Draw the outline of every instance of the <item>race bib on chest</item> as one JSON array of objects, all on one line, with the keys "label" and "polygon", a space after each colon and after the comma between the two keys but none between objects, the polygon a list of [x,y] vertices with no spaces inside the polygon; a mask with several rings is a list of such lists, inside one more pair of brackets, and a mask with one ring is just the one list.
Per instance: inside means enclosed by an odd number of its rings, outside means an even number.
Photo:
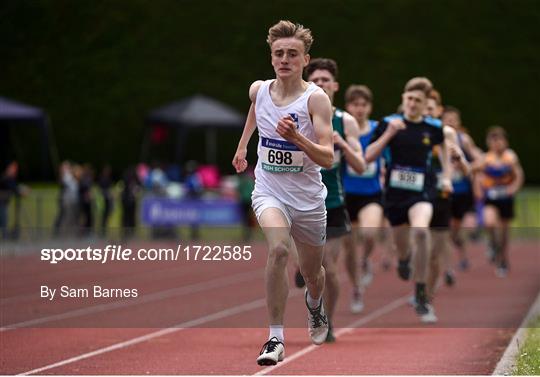
[{"label": "race bib on chest", "polygon": [[487,190],[486,195],[488,199],[492,200],[496,200],[505,199],[509,198],[506,187],[504,186],[497,186],[491,188]]},{"label": "race bib on chest", "polygon": [[377,172],[377,164],[374,160],[366,166],[366,170],[361,174],[359,174],[349,165],[347,165],[347,173],[351,176],[359,177],[364,178],[373,178],[376,176]]},{"label": "race bib on chest", "polygon": [[266,138],[261,138],[261,145],[259,158],[261,161],[261,165],[263,170],[273,173],[298,173],[303,171],[304,152],[299,149],[295,144],[285,141]]},{"label": "race bib on chest", "polygon": [[453,182],[457,182],[462,180],[466,177],[462,174],[462,172],[456,169],[454,169],[452,173],[452,180]]},{"label": "race bib on chest", "polygon": [[413,168],[401,167],[396,167],[391,170],[390,177],[390,187],[407,190],[415,191],[419,192],[423,191],[424,186],[425,174],[421,171],[414,170]]}]

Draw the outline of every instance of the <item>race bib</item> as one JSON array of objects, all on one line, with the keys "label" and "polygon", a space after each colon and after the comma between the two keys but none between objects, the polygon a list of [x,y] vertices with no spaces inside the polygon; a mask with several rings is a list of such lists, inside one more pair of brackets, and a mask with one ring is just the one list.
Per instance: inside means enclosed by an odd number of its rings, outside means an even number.
[{"label": "race bib", "polygon": [[304,152],[299,149],[295,144],[285,141],[266,138],[261,138],[261,145],[259,157],[261,161],[262,169],[272,173],[298,173],[303,171]]},{"label": "race bib", "polygon": [[486,194],[487,198],[491,200],[495,200],[504,199],[509,197],[507,190],[505,186],[497,186],[491,188],[487,190]]},{"label": "race bib", "polygon": [[376,161],[373,161],[366,166],[366,170],[361,174],[359,174],[349,165],[347,165],[347,173],[351,176],[359,177],[364,178],[373,178],[376,176],[377,172],[377,165]]},{"label": "race bib", "polygon": [[391,170],[390,177],[390,187],[407,190],[415,191],[419,192],[423,191],[424,186],[425,174],[421,172],[413,170],[410,168],[396,167]]},{"label": "race bib", "polygon": [[453,182],[457,182],[463,180],[465,178],[461,171],[457,169],[454,169],[452,175],[452,180]]}]

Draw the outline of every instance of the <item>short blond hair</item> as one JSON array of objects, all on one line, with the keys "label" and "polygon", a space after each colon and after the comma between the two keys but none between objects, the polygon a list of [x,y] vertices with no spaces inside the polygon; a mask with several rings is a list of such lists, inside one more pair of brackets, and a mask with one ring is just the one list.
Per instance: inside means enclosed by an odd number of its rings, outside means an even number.
[{"label": "short blond hair", "polygon": [[303,25],[286,20],[281,20],[277,23],[269,28],[267,40],[266,40],[271,49],[273,43],[278,39],[287,38],[293,37],[298,39],[304,43],[305,53],[308,53],[314,40],[310,29],[304,27]]},{"label": "short blond hair", "polygon": [[418,90],[424,93],[427,98],[433,89],[433,85],[432,83],[428,78],[424,77],[415,77],[411,79],[410,79],[405,86],[404,90],[405,92],[414,91]]}]

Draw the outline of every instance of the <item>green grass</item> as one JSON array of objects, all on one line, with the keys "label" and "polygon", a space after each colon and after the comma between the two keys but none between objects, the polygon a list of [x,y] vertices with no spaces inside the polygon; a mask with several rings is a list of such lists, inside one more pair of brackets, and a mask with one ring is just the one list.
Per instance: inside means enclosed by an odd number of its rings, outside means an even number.
[{"label": "green grass", "polygon": [[540,375],[540,316],[539,316],[531,322],[523,345],[519,349],[519,353],[517,357],[517,363],[516,368],[513,372],[513,375]]},{"label": "green grass", "polygon": [[[20,222],[22,231],[21,238],[29,238],[36,229],[44,234],[49,234],[52,230],[58,207],[58,187],[51,185],[31,185],[31,192],[21,200],[21,217]],[[538,237],[540,230],[540,188],[525,188],[518,194],[516,201],[516,217],[512,225],[515,237]],[[115,200],[113,211],[109,223],[110,236],[114,238],[118,235],[121,222],[121,209],[120,196],[121,188],[118,184],[113,189]],[[213,239],[227,237],[234,239],[241,236],[240,228],[232,228],[201,228],[201,236],[205,239]],[[94,186],[94,207],[95,225],[99,224],[103,206],[103,202],[99,190]],[[149,229],[139,226],[137,230],[137,235],[143,238],[150,238]],[[189,238],[190,231],[188,227],[179,227],[177,230],[180,238]],[[11,201],[9,220],[12,227],[14,221],[15,205],[14,200]]]},{"label": "green grass", "polygon": [[[21,239],[46,238],[51,235],[58,209],[58,189],[55,185],[31,185],[29,194],[21,199],[20,223],[21,227]],[[236,227],[201,227],[199,235],[204,240],[213,241],[242,239],[242,227]],[[108,225],[108,236],[113,239],[120,239],[121,217],[122,213],[120,200],[121,188],[119,184],[112,189],[115,201]],[[94,186],[93,190],[94,204],[94,222],[96,231],[100,223],[104,204],[98,188]],[[180,226],[175,228],[178,239],[191,239],[191,228],[187,226]],[[136,231],[136,236],[142,239],[151,239],[151,229],[139,224]],[[11,199],[9,213],[9,227],[13,228],[15,221],[15,201]],[[259,238],[260,234],[255,236]]]}]

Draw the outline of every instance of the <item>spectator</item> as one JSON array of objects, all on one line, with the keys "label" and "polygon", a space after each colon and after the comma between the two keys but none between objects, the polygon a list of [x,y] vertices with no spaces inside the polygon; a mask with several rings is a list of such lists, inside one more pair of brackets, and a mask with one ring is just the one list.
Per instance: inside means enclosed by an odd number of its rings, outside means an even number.
[{"label": "spectator", "polygon": [[[186,163],[185,172],[186,173],[185,180],[185,184],[187,192],[187,198],[198,201],[203,192],[203,187],[202,180],[197,171],[198,165],[197,161],[191,160]],[[200,236],[199,225],[194,222],[191,226],[191,240],[198,240]]]},{"label": "spectator", "polygon": [[125,239],[133,236],[136,224],[136,208],[137,202],[136,200],[137,194],[140,188],[140,183],[135,170],[133,167],[129,167],[124,173],[123,180],[123,187],[121,196],[122,208],[122,222],[123,238]]},{"label": "spectator", "polygon": [[102,214],[100,228],[100,232],[102,237],[106,237],[108,221],[110,217],[113,207],[113,197],[111,192],[112,182],[112,171],[110,166],[106,165],[102,171],[98,182],[102,197],[104,206]]},{"label": "spectator", "polygon": [[85,164],[82,169],[82,174],[79,180],[79,201],[81,217],[81,235],[90,235],[94,225],[93,214],[93,200],[92,189],[94,177],[94,172],[89,164]]},{"label": "spectator", "polygon": [[8,209],[10,200],[12,196],[20,196],[21,192],[17,182],[18,164],[16,161],[11,161],[6,167],[0,178],[0,239],[8,239]]},{"label": "spectator", "polygon": [[67,180],[69,175],[73,179],[71,171],[71,165],[69,161],[63,161],[59,168],[58,178],[60,187],[58,198],[58,210],[56,218],[54,224],[54,235],[59,236],[61,227],[64,221],[66,214],[67,210],[65,204],[65,196],[67,191],[68,185]]}]

